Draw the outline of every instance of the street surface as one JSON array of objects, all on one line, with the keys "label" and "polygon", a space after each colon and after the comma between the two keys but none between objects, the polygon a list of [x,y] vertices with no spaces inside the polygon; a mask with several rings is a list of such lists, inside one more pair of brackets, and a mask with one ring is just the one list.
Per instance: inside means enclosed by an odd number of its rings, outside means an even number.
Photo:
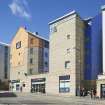
[{"label": "street surface", "polygon": [[105,105],[105,100],[103,99],[92,99],[89,97],[66,97],[62,96],[46,95],[37,94],[31,93],[33,94],[27,93],[22,93],[17,95],[19,96],[17,97],[0,97],[0,105]]}]

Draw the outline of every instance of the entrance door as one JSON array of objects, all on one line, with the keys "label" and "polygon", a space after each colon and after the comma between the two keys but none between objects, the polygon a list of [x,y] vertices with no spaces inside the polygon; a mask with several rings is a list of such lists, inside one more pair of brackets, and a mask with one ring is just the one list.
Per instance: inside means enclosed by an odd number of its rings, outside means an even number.
[{"label": "entrance door", "polygon": [[20,85],[18,84],[16,84],[16,91],[20,91]]},{"label": "entrance door", "polygon": [[105,84],[101,84],[101,98],[105,98]]},{"label": "entrance door", "polygon": [[32,89],[33,87],[32,92],[38,93],[36,92],[45,93],[45,83],[43,84],[32,84]]}]

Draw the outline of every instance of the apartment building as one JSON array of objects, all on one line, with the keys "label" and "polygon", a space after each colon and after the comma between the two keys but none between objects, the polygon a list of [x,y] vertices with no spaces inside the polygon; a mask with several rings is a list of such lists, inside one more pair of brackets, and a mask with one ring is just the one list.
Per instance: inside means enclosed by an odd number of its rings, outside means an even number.
[{"label": "apartment building", "polygon": [[98,14],[95,16],[91,18],[86,19],[84,20],[85,22],[85,40],[84,38],[85,44],[85,73],[84,75],[85,79],[84,77],[85,82],[85,86],[86,88],[91,90],[92,88],[96,88],[96,81],[97,77],[102,71],[102,16],[100,12],[99,14]]},{"label": "apartment building", "polygon": [[[11,79],[10,86],[10,90],[18,92],[38,92],[51,94],[62,95],[69,95],[73,96],[80,95],[80,90],[82,89],[86,89],[88,90],[92,88],[96,88],[97,84],[97,88],[98,94],[104,93],[105,87],[104,83],[105,81],[105,77],[104,75],[100,75],[98,74],[102,73],[102,68],[103,66],[103,74],[105,69],[104,64],[104,20],[105,16],[104,15],[105,9],[103,8],[101,13],[100,13],[94,17],[86,19],[82,19],[76,11],[73,11],[63,16],[56,19],[56,20],[52,21],[49,23],[50,29],[50,44],[48,40],[44,38],[39,36],[37,32],[35,33],[29,32],[27,29],[20,27],[13,39],[11,43],[10,58],[10,81]],[[96,84],[97,75],[98,76],[98,80]]]},{"label": "apartment building", "polygon": [[71,12],[49,23],[50,27],[50,49],[49,68],[51,76],[49,76],[49,80],[48,78],[49,84],[47,85],[51,86],[47,91],[50,93],[54,94],[73,95],[75,96],[81,90],[79,89],[84,87],[83,83],[84,77],[84,35],[85,33],[84,28],[85,30],[84,22],[78,14],[74,11]]},{"label": "apartment building", "polygon": [[[24,28],[21,27],[17,32],[12,41],[11,44],[10,57],[11,55],[10,64],[10,79],[11,81],[10,86],[10,90],[15,91],[21,91],[26,89],[26,92],[29,84],[26,81],[27,77],[29,76],[41,74],[49,72],[49,42],[48,40],[44,38],[39,36],[38,33],[39,32],[33,33],[28,31]],[[30,82],[31,84],[31,81]]]},{"label": "apartment building", "polygon": [[[10,77],[9,72],[10,74],[9,63],[10,65],[9,60],[10,50],[10,46],[7,44],[6,43],[0,42],[0,84],[3,83],[2,85],[3,85],[7,84],[8,86],[8,81]],[[0,89],[3,89],[3,86],[0,85]],[[6,88],[6,87],[5,86],[5,88]]]},{"label": "apartment building", "polygon": [[102,62],[102,72],[99,76],[98,74],[97,85],[97,95],[102,98],[105,98],[105,39],[104,41],[105,37],[105,6],[102,6],[102,14],[101,12],[102,18],[102,59],[103,57]]}]

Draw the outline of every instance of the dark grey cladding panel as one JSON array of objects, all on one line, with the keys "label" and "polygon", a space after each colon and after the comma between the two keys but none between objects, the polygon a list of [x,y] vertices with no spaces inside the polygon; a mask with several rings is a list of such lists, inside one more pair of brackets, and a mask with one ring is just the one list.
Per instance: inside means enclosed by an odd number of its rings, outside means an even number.
[{"label": "dark grey cladding panel", "polygon": [[49,48],[49,42],[48,41],[44,41],[44,46],[45,48]]},{"label": "dark grey cladding panel", "polygon": [[38,53],[38,69],[39,73],[43,72],[44,68],[43,61],[44,63],[43,55],[44,57],[44,52],[43,48],[39,48]]}]

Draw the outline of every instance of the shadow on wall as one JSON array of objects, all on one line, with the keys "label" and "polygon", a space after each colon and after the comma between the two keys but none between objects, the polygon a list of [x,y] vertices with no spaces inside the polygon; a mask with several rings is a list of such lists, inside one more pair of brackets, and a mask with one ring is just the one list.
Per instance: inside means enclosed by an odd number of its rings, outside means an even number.
[{"label": "shadow on wall", "polygon": [[8,80],[4,82],[3,83],[0,79],[0,90],[3,91],[8,91],[9,89],[9,84]]}]

